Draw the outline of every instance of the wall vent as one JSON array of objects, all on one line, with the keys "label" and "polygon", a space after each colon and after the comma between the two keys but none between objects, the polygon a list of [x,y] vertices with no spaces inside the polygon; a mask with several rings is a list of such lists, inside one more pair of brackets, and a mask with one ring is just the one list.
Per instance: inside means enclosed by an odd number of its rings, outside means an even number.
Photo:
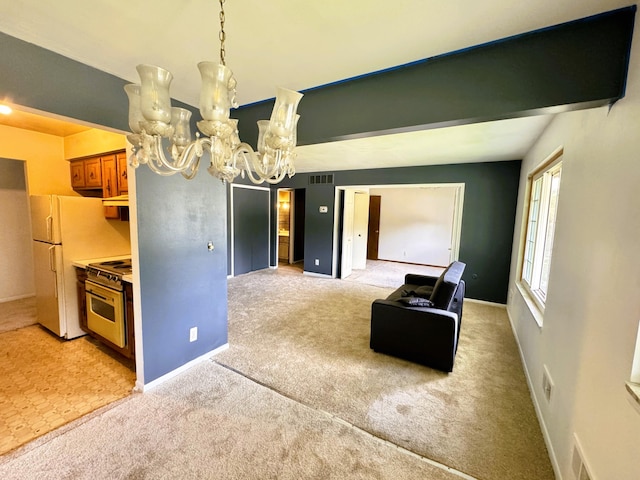
[{"label": "wall vent", "polygon": [[334,180],[334,175],[332,174],[323,174],[321,175],[310,175],[309,178],[309,185],[324,184],[333,184]]},{"label": "wall vent", "polygon": [[572,471],[576,480],[594,480],[589,471],[584,463],[582,451],[577,437],[574,433],[575,441],[572,458]]},{"label": "wall vent", "polygon": [[550,403],[552,395],[554,385],[546,365],[543,366],[542,389],[547,403]]}]

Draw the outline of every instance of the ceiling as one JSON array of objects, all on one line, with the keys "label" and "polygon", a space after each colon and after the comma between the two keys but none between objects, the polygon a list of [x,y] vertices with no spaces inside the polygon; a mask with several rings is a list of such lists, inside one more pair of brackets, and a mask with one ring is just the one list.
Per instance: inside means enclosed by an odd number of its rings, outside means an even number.
[{"label": "ceiling", "polygon": [[[469,1],[465,0],[396,0],[390,4],[365,0],[325,0],[321,1],[279,0],[260,2],[249,0],[230,0],[225,3],[226,61],[238,80],[238,101],[243,105],[273,97],[276,85],[299,90],[315,87],[609,10],[628,5],[626,0],[583,0],[579,2],[551,0],[532,0],[525,2],[498,0]],[[0,31],[56,52],[132,82],[137,82],[136,65],[144,62],[162,66],[173,72],[172,97],[197,106],[200,80],[196,64],[202,60],[216,60],[218,56],[219,4],[217,0],[140,0],[133,2],[118,0],[93,0],[90,8],[81,0],[58,0],[54,6],[40,0],[3,1]],[[552,116],[522,118],[298,147],[298,172],[512,159],[522,157],[539,136]],[[28,128],[58,135],[68,134],[67,126],[50,126],[28,116],[19,121]]]}]

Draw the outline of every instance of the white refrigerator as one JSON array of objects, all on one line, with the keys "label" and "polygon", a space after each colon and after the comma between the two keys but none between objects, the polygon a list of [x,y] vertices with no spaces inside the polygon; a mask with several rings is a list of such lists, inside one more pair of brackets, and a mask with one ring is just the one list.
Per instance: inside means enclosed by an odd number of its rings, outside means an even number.
[{"label": "white refrigerator", "polygon": [[79,323],[76,277],[72,261],[130,254],[129,224],[123,220],[105,220],[102,199],[96,198],[47,195],[35,195],[30,197],[36,292],[36,299],[38,322],[45,327],[59,336],[68,339],[76,338],[85,334]]}]

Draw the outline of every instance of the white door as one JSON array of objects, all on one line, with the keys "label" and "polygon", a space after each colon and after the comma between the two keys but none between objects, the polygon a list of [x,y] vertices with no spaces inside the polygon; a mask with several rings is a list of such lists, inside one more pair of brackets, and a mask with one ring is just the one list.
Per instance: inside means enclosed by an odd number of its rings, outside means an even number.
[{"label": "white door", "polygon": [[61,325],[59,308],[60,308],[59,296],[64,294],[60,291],[63,285],[58,281],[59,277],[58,272],[62,270],[62,254],[60,245],[54,245],[42,242],[34,241],[33,244],[36,293],[37,318],[39,323],[59,336],[63,336],[66,332],[64,326]]},{"label": "white door", "polygon": [[369,210],[369,194],[365,192],[356,192],[354,202],[354,217],[353,224],[354,228],[353,243],[353,256],[352,269],[366,269],[367,249]]},{"label": "white door", "polygon": [[344,198],[343,219],[342,249],[341,268],[341,278],[346,278],[352,273],[353,253],[354,221],[354,213],[355,191],[351,190],[345,190]]}]

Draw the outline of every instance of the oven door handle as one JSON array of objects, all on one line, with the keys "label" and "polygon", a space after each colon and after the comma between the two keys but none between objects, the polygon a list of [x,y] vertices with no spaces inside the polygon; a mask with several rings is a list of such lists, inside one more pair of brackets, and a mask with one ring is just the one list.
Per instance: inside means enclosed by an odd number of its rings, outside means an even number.
[{"label": "oven door handle", "polygon": [[110,299],[98,294],[91,290],[87,289],[86,291],[91,295],[99,298],[108,302],[109,302],[112,300]]}]

